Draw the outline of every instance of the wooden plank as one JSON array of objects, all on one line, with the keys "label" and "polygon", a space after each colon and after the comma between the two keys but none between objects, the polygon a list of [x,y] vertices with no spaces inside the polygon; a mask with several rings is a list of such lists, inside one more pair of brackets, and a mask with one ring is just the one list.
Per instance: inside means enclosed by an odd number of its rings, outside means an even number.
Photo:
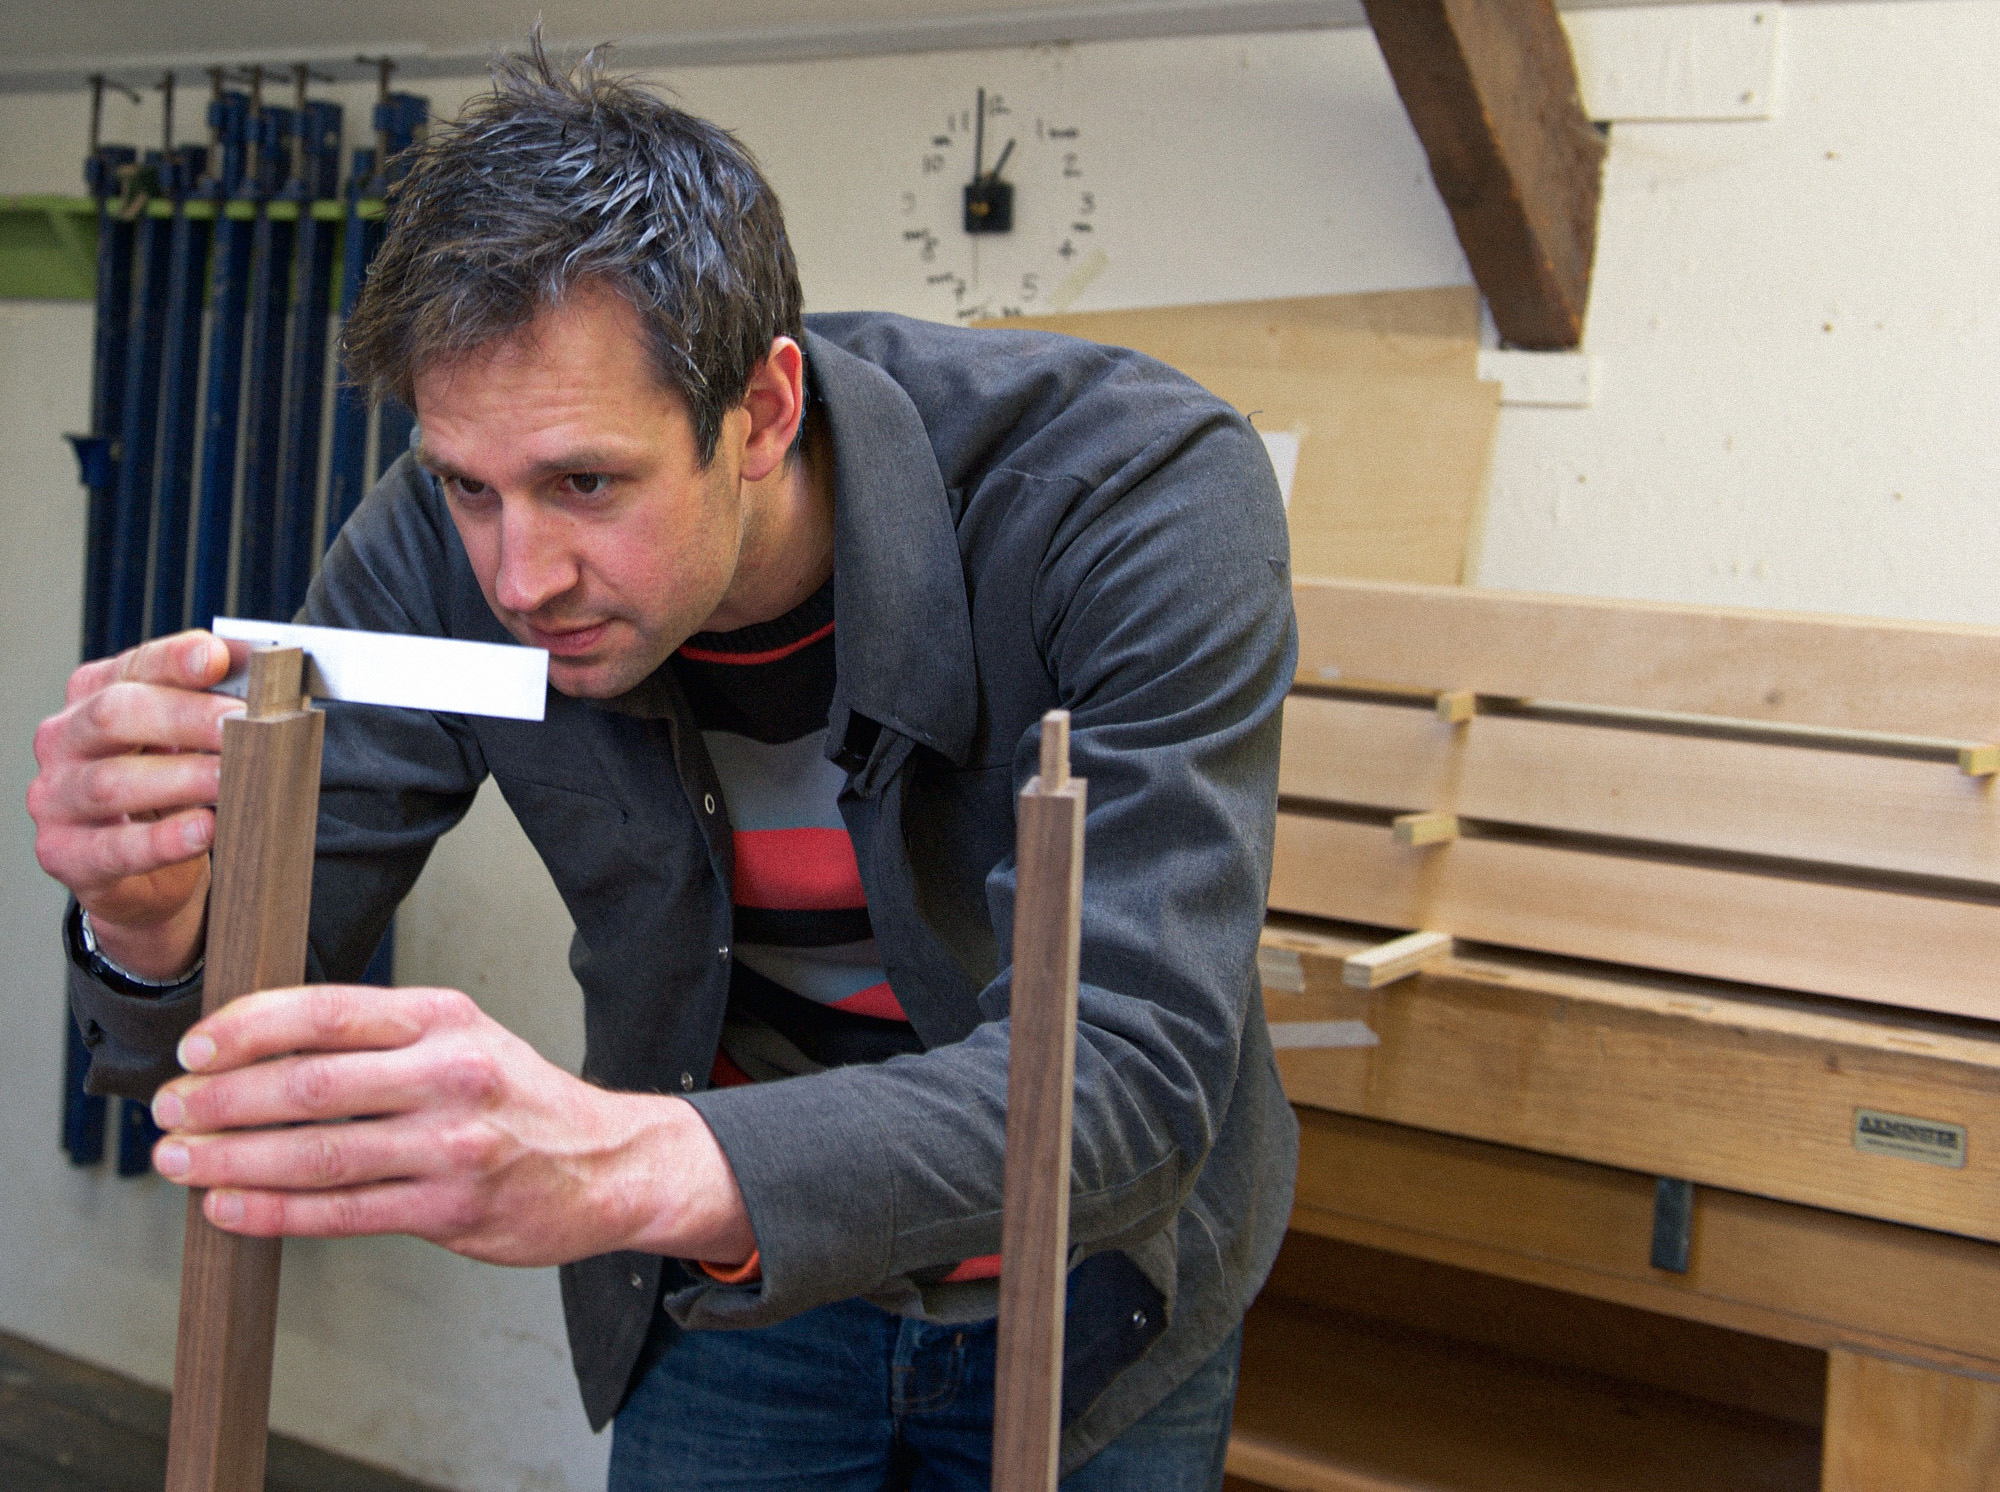
[{"label": "wooden plank", "polygon": [[[1651,992],[1588,977],[1558,978],[1463,957],[1440,960],[1421,976],[1370,993],[1351,989],[1340,954],[1301,954],[1302,992],[1267,991],[1265,1008],[1274,1022],[1363,1020],[1381,1039],[1375,1048],[1279,1050],[1278,1066],[1292,1102],[2000,1242],[2000,1036],[1938,1035],[1927,1051],[1924,1030],[1833,1018],[1807,1022],[1785,1006],[1669,988]],[[1962,1169],[1857,1149],[1855,1115],[1865,1109],[1961,1124],[1969,1134]]]},{"label": "wooden plank", "polygon": [[1990,968],[2000,941],[2000,906],[1471,836],[1419,851],[1397,846],[1386,826],[1281,812],[1269,902],[1272,909],[1393,928],[1420,928],[1510,947],[1987,1019],[2000,1018],[2000,994]]},{"label": "wooden plank", "polygon": [[1244,369],[1259,368],[1348,376],[1431,377],[1467,381],[1475,379],[1480,330],[1479,296],[1470,286],[1332,296],[1229,302],[1020,317],[985,324],[1007,328],[1050,331],[1137,350],[1177,368],[1198,365]]},{"label": "wooden plank", "polygon": [[2000,1380],[1947,1373],[1936,1369],[1852,1351],[1837,1350],[1830,1355],[1823,1492],[2000,1492]]},{"label": "wooden plank", "polygon": [[1303,683],[1385,684],[1432,693],[1459,689],[1500,696],[1906,734],[1971,743],[2000,739],[2000,627],[1861,619],[1352,580],[1302,580],[1293,587],[1302,638],[1298,674]]},{"label": "wooden plank", "polygon": [[1280,792],[1288,796],[1397,812],[1435,811],[1502,823],[2000,885],[2000,793],[1956,770],[1952,763],[1840,750],[1486,713],[1456,730],[1422,707],[1296,694],[1286,702]]},{"label": "wooden plank", "polygon": [[1581,341],[1588,296],[1605,141],[1584,114],[1569,43],[1551,0],[1364,0],[1364,7],[1472,269],[1505,342],[1532,349],[1573,348]]},{"label": "wooden plank", "polygon": [[1697,1189],[1692,1268],[1682,1276],[1649,1267],[1654,1176],[1303,1108],[1295,1229],[1817,1348],[1854,1347],[1970,1372],[2000,1373],[2000,1245],[1717,1189]]},{"label": "wooden plank", "polygon": [[1364,990],[1377,989],[1405,978],[1449,955],[1452,949],[1452,940],[1449,935],[1418,931],[1347,956],[1340,966],[1340,981],[1347,987]]},{"label": "wooden plank", "polygon": [[[248,992],[299,983],[304,973],[324,715],[302,707],[302,654],[296,648],[259,650],[252,655],[246,716],[226,721],[214,854],[203,999],[205,1014]],[[242,1238],[213,1228],[202,1214],[203,1191],[189,1194],[166,1492],[260,1492],[264,1484],[270,1382],[280,1257],[279,1240]]]},{"label": "wooden plank", "polygon": [[1010,1011],[1008,1097],[992,1480],[994,1492],[1054,1492],[1061,1405],[1073,1098],[1086,782],[1068,775],[1068,712],[1052,711],[1042,718],[1040,774],[1023,789],[1017,806],[1017,862]]},{"label": "wooden plank", "polygon": [[1708,1404],[1682,1394],[1571,1370],[1425,1333],[1400,1330],[1297,1302],[1262,1299],[1250,1309],[1227,1470],[1266,1486],[1314,1492],[1432,1492],[1436,1489],[1561,1488],[1568,1492],[1711,1492],[1719,1486],[1774,1492],[1813,1492],[1818,1482],[1818,1438],[1813,1428]]}]

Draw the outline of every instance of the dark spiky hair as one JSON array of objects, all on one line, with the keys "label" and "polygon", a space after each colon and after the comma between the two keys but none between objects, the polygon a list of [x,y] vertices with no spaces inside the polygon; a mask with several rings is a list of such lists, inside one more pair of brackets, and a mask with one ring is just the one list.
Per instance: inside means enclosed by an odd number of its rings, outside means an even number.
[{"label": "dark spiky hair", "polygon": [[671,106],[633,80],[604,72],[599,48],[570,68],[552,62],[536,27],[527,53],[495,63],[492,88],[413,151],[407,173],[390,194],[388,233],[341,341],[348,375],[374,392],[410,403],[417,374],[518,331],[585,283],[606,284],[632,302],[646,331],[655,374],[689,408],[703,464],[712,459],[724,414],[742,401],[752,371],[779,335],[802,337],[802,292],[778,201],[749,152],[728,132]]}]

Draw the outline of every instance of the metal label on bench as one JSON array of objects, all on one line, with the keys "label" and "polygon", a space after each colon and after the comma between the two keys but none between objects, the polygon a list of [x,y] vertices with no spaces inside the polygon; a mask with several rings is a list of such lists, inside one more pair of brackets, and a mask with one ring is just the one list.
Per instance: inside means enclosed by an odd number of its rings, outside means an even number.
[{"label": "metal label on bench", "polygon": [[1853,1141],[1855,1148],[1864,1152],[1911,1160],[1954,1169],[1964,1168],[1966,1161],[1967,1130],[1963,1125],[1866,1109],[1855,1110]]}]

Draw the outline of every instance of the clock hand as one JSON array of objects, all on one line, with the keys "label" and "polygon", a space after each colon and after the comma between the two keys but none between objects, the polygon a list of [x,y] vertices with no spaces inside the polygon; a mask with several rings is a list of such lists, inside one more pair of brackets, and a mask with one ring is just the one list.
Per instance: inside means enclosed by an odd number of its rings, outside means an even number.
[{"label": "clock hand", "polygon": [[989,181],[997,181],[1000,177],[1002,171],[1015,146],[1015,140],[1010,139],[1004,148],[991,171],[985,178]]},{"label": "clock hand", "polygon": [[982,86],[977,92],[975,135],[975,162],[974,181],[979,180],[983,175],[983,135],[985,111],[985,91]]}]

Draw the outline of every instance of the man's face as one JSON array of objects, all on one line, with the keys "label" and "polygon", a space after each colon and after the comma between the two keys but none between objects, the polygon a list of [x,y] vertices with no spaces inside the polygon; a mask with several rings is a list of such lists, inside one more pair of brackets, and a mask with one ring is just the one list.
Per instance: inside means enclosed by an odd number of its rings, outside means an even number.
[{"label": "man's face", "polygon": [[739,449],[748,415],[732,410],[710,466],[701,467],[692,422],[680,399],[655,381],[636,311],[616,292],[585,287],[514,336],[422,372],[414,383],[423,464],[440,478],[452,517],[491,610],[518,641],[550,651],[550,683],[568,695],[609,699],[637,685],[718,611],[736,573],[745,532]]}]

